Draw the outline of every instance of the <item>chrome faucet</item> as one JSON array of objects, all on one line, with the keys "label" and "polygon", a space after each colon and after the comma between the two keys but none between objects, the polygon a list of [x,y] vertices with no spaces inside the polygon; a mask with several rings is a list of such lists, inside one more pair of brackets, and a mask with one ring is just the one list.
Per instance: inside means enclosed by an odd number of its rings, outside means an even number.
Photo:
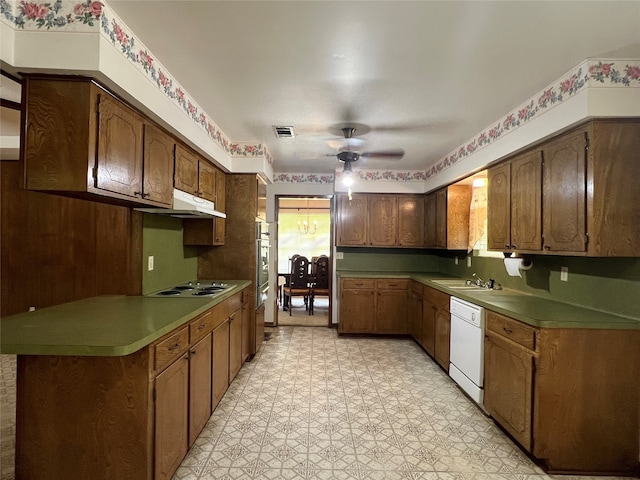
[{"label": "chrome faucet", "polygon": [[474,272],[472,276],[476,278],[475,282],[471,280],[467,280],[466,284],[471,285],[475,285],[481,288],[491,289],[495,289],[498,290],[502,288],[498,285],[496,288],[495,281],[495,280],[491,278],[487,281],[486,282],[484,281]]}]

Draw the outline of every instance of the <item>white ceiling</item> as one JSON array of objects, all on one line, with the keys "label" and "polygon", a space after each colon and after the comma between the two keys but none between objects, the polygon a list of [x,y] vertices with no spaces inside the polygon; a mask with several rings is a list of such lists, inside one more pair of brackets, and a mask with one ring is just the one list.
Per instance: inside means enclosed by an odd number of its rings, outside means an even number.
[{"label": "white ceiling", "polygon": [[[233,142],[265,143],[274,159],[274,172],[332,173],[338,161],[328,155],[344,144],[328,131],[330,126],[347,122],[366,124],[372,130],[360,138],[359,151],[402,148],[407,152],[402,160],[360,159],[361,167],[418,170],[431,165],[587,58],[640,58],[640,2],[586,1],[551,2],[505,1],[412,1],[154,1],[108,0],[109,5]],[[275,139],[273,125],[294,126],[295,139]]]}]

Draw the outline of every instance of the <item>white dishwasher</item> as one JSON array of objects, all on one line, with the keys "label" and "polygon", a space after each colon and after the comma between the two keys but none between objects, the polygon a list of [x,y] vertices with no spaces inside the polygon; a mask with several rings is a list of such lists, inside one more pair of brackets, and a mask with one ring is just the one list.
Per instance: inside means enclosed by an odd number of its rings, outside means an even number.
[{"label": "white dishwasher", "polygon": [[449,375],[470,397],[480,405],[483,404],[484,347],[484,309],[479,306],[455,297],[451,297],[450,302],[451,325],[450,344],[450,358]]}]

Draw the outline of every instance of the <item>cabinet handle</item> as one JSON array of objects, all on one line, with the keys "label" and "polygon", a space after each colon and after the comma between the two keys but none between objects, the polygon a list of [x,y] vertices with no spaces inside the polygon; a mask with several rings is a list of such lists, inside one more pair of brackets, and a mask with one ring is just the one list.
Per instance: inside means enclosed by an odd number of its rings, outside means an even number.
[{"label": "cabinet handle", "polygon": [[142,198],[148,198],[150,197],[150,193],[142,193]]},{"label": "cabinet handle", "polygon": [[175,344],[167,348],[169,349],[166,349],[170,352],[175,350],[179,348],[180,344],[179,343],[175,343]]},{"label": "cabinet handle", "polygon": [[548,245],[544,245],[544,247],[542,247],[546,250],[550,250],[551,247]]},{"label": "cabinet handle", "polygon": [[510,245],[508,244],[503,245],[506,247],[504,248],[510,248]]},{"label": "cabinet handle", "polygon": [[515,249],[517,249],[517,246],[515,245],[511,245],[510,248]]},{"label": "cabinet handle", "polygon": [[201,330],[206,327],[206,324],[202,323],[204,324],[201,324],[198,328],[198,330]]},{"label": "cabinet handle", "polygon": [[513,332],[513,331],[505,327],[503,327],[503,330],[508,334],[514,333]]},{"label": "cabinet handle", "polygon": [[141,191],[136,191],[135,193],[134,191],[134,196],[143,196]]}]

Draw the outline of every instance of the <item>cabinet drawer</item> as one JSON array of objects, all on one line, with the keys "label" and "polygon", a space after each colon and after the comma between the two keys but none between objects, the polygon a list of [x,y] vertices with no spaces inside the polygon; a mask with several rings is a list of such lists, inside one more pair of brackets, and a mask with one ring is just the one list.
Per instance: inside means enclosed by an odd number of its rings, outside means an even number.
[{"label": "cabinet drawer", "polygon": [[423,298],[428,301],[435,305],[439,308],[444,310],[449,311],[450,307],[450,295],[430,287],[424,286],[423,294]]},{"label": "cabinet drawer", "polygon": [[158,370],[178,357],[189,346],[189,329],[184,327],[164,340],[155,345],[155,369]]},{"label": "cabinet drawer", "polygon": [[213,312],[209,310],[191,322],[189,326],[190,342],[193,343],[197,341],[208,333],[213,330],[214,317]]},{"label": "cabinet drawer", "polygon": [[531,350],[535,350],[536,346],[535,338],[536,336],[536,329],[519,321],[501,315],[491,311],[486,311],[486,328],[491,331]]},{"label": "cabinet drawer", "polygon": [[406,279],[377,279],[376,282],[376,288],[383,290],[408,290],[410,280]]},{"label": "cabinet drawer", "polygon": [[341,285],[343,289],[366,289],[371,290],[375,289],[375,279],[371,278],[362,279],[354,278],[347,278],[343,279]]}]

